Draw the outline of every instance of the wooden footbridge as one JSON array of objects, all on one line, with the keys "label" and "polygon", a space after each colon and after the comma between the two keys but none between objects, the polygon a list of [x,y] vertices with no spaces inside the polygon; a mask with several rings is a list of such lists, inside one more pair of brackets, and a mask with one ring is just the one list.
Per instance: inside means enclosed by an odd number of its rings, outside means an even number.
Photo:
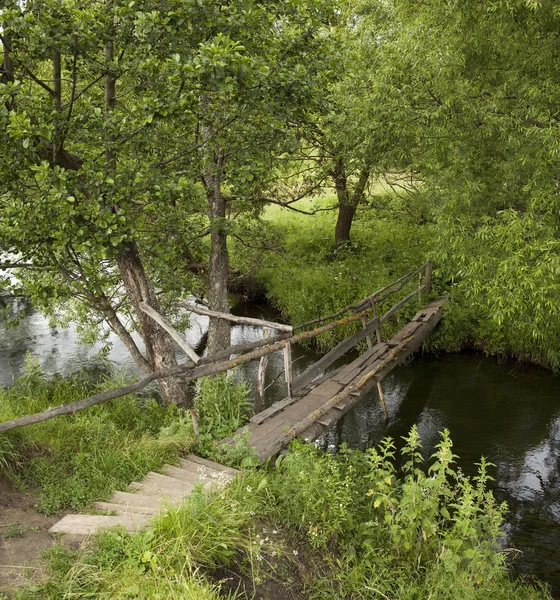
[{"label": "wooden footbridge", "polygon": [[[263,392],[267,357],[274,352],[283,351],[287,397],[253,416],[248,424],[236,433],[249,435],[249,443],[263,460],[276,455],[296,437],[314,440],[330,428],[368,392],[376,386],[387,417],[381,381],[386,375],[418,349],[441,319],[444,298],[433,300],[415,314],[413,319],[389,339],[382,339],[382,325],[416,296],[422,306],[422,297],[430,292],[432,266],[429,262],[359,302],[341,309],[335,313],[295,326],[213,312],[191,304],[181,303],[187,310],[209,316],[264,327],[263,339],[230,347],[214,356],[199,357],[187,343],[183,335],[174,329],[151,307],[142,304],[142,309],[167,331],[186,352],[190,359],[186,364],[154,373],[126,387],[102,393],[68,405],[56,407],[43,413],[23,417],[0,424],[0,432],[51,418],[61,414],[70,414],[102,402],[139,391],[154,381],[172,376],[188,381],[226,371],[255,360],[260,360],[257,389]],[[130,492],[116,492],[110,503],[97,505],[98,509],[115,511],[116,515],[67,515],[51,529],[55,532],[87,534],[99,527],[121,523],[129,528],[140,526],[166,502],[176,502],[189,493],[196,483],[210,484],[207,474],[198,472],[203,465],[213,477],[225,472],[222,466],[191,456],[178,467],[166,465],[165,474],[149,473],[143,483],[132,483]],[[293,376],[291,348],[293,344],[315,338],[325,332],[352,324],[361,324],[361,329],[352,333],[301,374]],[[340,367],[342,357],[355,348],[367,344],[367,351]],[[387,299],[402,291],[400,299],[383,314],[379,315],[379,308],[387,308]],[[190,412],[197,432],[196,410]],[[227,438],[221,443],[231,443],[234,438]],[[406,285],[414,289],[406,295]],[[279,332],[271,337],[272,330]],[[229,470],[225,477],[233,475]]]},{"label": "wooden footbridge", "polygon": [[326,374],[322,374],[361,336],[356,334],[343,342],[294,381],[292,395],[251,418],[249,425],[239,429],[238,434],[249,432],[249,445],[255,449],[261,460],[274,456],[294,438],[299,437],[311,442],[329,429],[367,393],[376,386],[387,417],[387,411],[381,385],[382,378],[416,351],[441,319],[443,299],[432,301],[425,309],[418,312],[412,320],[394,336],[385,342],[381,341],[373,345],[363,354],[346,365],[332,370]]}]

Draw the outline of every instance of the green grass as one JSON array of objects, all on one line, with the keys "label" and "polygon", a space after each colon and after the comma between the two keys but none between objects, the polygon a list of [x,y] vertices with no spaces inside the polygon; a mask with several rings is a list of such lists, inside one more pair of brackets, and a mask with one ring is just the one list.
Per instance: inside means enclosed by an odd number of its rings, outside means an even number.
[{"label": "green grass", "polygon": [[47,582],[21,594],[26,599],[100,598],[136,598],[150,600],[172,598],[210,600],[227,597],[228,586],[221,583],[225,573],[245,581],[250,597],[265,597],[267,580],[285,590],[295,585],[299,593],[315,600],[330,600],[334,598],[411,600],[429,598],[433,600],[549,600],[548,592],[509,578],[506,564],[510,555],[496,549],[504,510],[486,488],[488,464],[481,463],[477,477],[469,479],[455,469],[449,436],[445,433],[429,468],[423,466],[416,429],[412,429],[403,452],[403,478],[397,478],[392,440],[385,440],[378,449],[365,452],[343,450],[337,455],[322,452],[309,445],[293,444],[291,453],[266,470],[249,471],[219,492],[195,491],[182,505],[156,518],[149,529],[130,535],[117,528],[98,535],[94,543],[74,553],[57,546],[49,552],[51,575]]},{"label": "green grass", "polygon": [[[391,211],[362,207],[358,213],[352,228],[352,243],[336,250],[334,243],[336,211],[320,212],[312,216],[304,215],[276,206],[269,206],[262,217],[260,235],[276,247],[276,252],[253,252],[237,244],[232,251],[233,263],[250,270],[252,264],[258,266],[257,276],[265,288],[270,301],[281,310],[285,317],[293,324],[301,323],[319,316],[332,313],[345,306],[356,302],[421,265],[425,261],[429,251],[430,226],[418,226],[412,218],[395,217]],[[319,350],[327,350],[349,333],[349,329],[340,329],[321,336],[317,342]],[[295,205],[303,211],[333,205],[335,198],[328,196],[303,200]],[[401,325],[418,309],[418,304],[412,303],[399,313],[398,322],[386,326],[385,334],[389,335]],[[399,294],[392,297],[380,310],[388,309],[401,297],[412,291],[417,283],[416,279]],[[380,201],[386,208],[390,204],[385,196],[380,196]]]},{"label": "green grass", "polygon": [[[46,513],[55,513],[64,508],[83,509],[95,500],[107,499],[115,489],[125,489],[130,481],[141,479],[148,471],[160,468],[165,462],[174,461],[180,452],[188,450],[195,443],[191,428],[177,421],[178,414],[176,407],[162,407],[153,395],[142,397],[126,397],[95,406],[74,415],[62,416],[0,435],[0,463],[16,487],[38,492],[39,498],[38,509]],[[6,421],[23,415],[37,413],[57,405],[70,403],[106,389],[119,387],[125,384],[126,377],[116,374],[102,376],[100,381],[83,374],[68,378],[47,379],[40,371],[37,364],[30,360],[24,374],[11,389],[0,389],[0,421]]]}]

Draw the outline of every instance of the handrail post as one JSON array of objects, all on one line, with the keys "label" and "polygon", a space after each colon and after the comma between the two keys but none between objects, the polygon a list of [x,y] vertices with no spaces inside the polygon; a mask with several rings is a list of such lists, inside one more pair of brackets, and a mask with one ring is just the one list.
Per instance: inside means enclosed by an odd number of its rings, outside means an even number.
[{"label": "handrail post", "polygon": [[377,314],[376,306],[376,302],[372,299],[370,302],[372,307],[373,313],[373,319],[377,320],[377,321],[375,328],[375,330],[378,344],[379,343],[383,342],[382,341],[380,326]]},{"label": "handrail post", "polygon": [[[254,406],[254,412],[257,413],[261,411],[263,405],[265,389],[265,383],[266,371],[269,359],[269,355],[265,355],[260,358],[258,370],[257,375],[257,383],[256,387],[257,397],[258,406]],[[270,337],[271,333],[271,329],[267,328],[264,328],[263,333],[263,337],[266,338]]]},{"label": "handrail post", "polygon": [[287,393],[289,398],[293,398],[293,391],[292,393],[293,385],[292,365],[291,346],[291,342],[287,340],[284,350],[284,361],[285,379],[287,386]]},{"label": "handrail post", "polygon": [[[370,335],[367,335],[366,338],[368,349],[370,349],[373,347],[373,343]],[[363,329],[367,329],[367,319],[365,315],[364,314],[361,318]]]},{"label": "handrail post", "polygon": [[425,288],[427,293],[429,293],[431,289],[432,266],[432,261],[428,261],[426,265],[425,278]]}]

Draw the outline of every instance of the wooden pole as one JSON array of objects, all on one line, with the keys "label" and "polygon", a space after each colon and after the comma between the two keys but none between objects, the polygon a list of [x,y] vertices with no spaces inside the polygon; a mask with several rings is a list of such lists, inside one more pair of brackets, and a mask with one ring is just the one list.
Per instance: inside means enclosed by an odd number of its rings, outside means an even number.
[{"label": "wooden pole", "polygon": [[[366,338],[368,349],[370,349],[373,347],[373,343],[370,335],[367,335]],[[367,319],[365,315],[361,318],[363,329],[367,329]]]},{"label": "wooden pole", "polygon": [[195,364],[199,362],[200,358],[193,349],[186,341],[182,335],[165,321],[163,317],[154,309],[144,302],[140,302],[139,305],[140,309],[147,314],[165,330],[166,330],[177,343],[186,353]]},{"label": "wooden pole", "polygon": [[431,260],[426,264],[425,279],[425,288],[427,293],[429,294],[431,290],[432,265],[432,264]]},{"label": "wooden pole", "polygon": [[[355,304],[347,306],[334,313],[293,326],[293,330],[301,329],[339,316],[352,310],[361,311],[373,300],[380,302],[384,300],[401,289],[417,274],[425,269],[428,263],[425,263],[420,267],[372,294],[363,300]],[[392,290],[389,288],[398,285],[396,289]],[[383,295],[380,295],[384,292],[387,292]]]},{"label": "wooden pole", "polygon": [[190,312],[216,318],[220,318],[235,323],[242,324],[246,324],[265,327],[279,331],[291,333],[293,330],[292,326],[268,321],[265,320],[239,316],[220,312],[194,306],[185,302],[180,302],[178,305]]},{"label": "wooden pole", "polygon": [[[377,343],[382,343],[382,339],[380,325],[379,320],[378,320],[375,328],[377,340]],[[377,319],[376,301],[371,300],[371,304],[373,312],[373,320]]]},{"label": "wooden pole", "polygon": [[[259,406],[255,408],[255,413],[260,412],[264,400],[265,382],[266,371],[269,359],[269,355],[266,355],[260,358],[258,370],[256,389],[259,400]],[[264,328],[263,335],[264,338],[268,338],[271,334],[271,330],[268,328]]]},{"label": "wooden pole", "polygon": [[378,380],[377,385],[378,393],[382,404],[385,416],[385,419],[386,423],[389,419],[389,416],[387,407],[382,387],[380,380],[379,382]]},{"label": "wooden pole", "polygon": [[288,341],[287,342],[284,349],[284,356],[285,378],[287,386],[287,394],[289,398],[293,397],[292,391],[293,387],[292,361],[291,344],[292,342]]}]

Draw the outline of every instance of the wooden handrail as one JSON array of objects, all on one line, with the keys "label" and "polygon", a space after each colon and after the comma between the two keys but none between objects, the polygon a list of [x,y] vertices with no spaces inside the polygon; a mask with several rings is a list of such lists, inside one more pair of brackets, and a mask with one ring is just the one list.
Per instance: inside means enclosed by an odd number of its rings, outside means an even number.
[{"label": "wooden handrail", "polygon": [[[296,325],[292,330],[302,329],[337,317],[349,311],[360,311],[364,309],[367,304],[373,301],[379,303],[385,300],[393,294],[397,292],[416,275],[426,269],[426,282],[431,281],[431,275],[432,265],[431,261],[428,261],[417,269],[407,274],[395,281],[385,286],[359,302],[345,307],[334,313]],[[401,283],[403,284],[394,290],[388,291],[392,287]],[[388,292],[384,295],[379,297],[383,292]],[[428,279],[428,271],[430,276]]]},{"label": "wooden handrail", "polygon": [[[75,413],[94,405],[140,391],[155,381],[170,377],[179,377],[185,381],[189,381],[226,371],[285,348],[291,344],[314,338],[321,334],[341,326],[358,321],[373,310],[372,304],[360,310],[356,308],[364,305],[365,300],[355,305],[343,309],[334,315],[338,316],[350,310],[358,310],[354,315],[350,315],[309,331],[305,331],[292,335],[286,332],[267,339],[229,347],[213,356],[200,358],[196,365],[191,361],[174,367],[157,371],[125,387],[107,391],[69,404],[55,407],[41,413],[28,415],[0,423],[0,433],[31,424],[45,421],[56,416]],[[431,274],[431,263],[429,262],[422,267],[380,290],[368,298],[368,302],[378,294],[403,281],[408,277],[407,282],[426,267],[426,276],[424,284],[400,301],[382,316],[374,318],[368,323],[368,327],[350,338],[357,340],[362,339],[372,331],[371,326],[379,325],[392,316],[415,295],[424,290],[429,290]],[[245,352],[230,360],[231,354],[237,352]],[[333,314],[322,319],[333,318]]]}]

